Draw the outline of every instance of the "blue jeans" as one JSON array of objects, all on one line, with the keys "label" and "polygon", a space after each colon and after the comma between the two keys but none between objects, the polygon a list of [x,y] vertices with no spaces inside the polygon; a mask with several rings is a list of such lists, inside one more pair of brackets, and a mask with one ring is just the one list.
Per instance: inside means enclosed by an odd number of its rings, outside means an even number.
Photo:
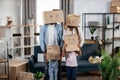
[{"label": "blue jeans", "polygon": [[49,80],[48,68],[48,64],[45,63],[45,70],[44,68],[45,76],[45,80]]},{"label": "blue jeans", "polygon": [[66,68],[67,80],[76,80],[77,74],[77,67],[72,67],[66,66]]},{"label": "blue jeans", "polygon": [[49,70],[48,68],[49,76],[49,80],[58,80],[58,61],[56,60],[52,60],[50,61],[49,62]]}]

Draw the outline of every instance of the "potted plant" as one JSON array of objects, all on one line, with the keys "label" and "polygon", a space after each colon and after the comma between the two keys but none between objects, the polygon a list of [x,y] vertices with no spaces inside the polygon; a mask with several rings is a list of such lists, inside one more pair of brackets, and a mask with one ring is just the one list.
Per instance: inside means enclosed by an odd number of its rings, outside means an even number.
[{"label": "potted plant", "polygon": [[89,29],[92,36],[91,35],[91,40],[95,39],[94,38],[94,36],[93,35],[96,30],[96,27],[94,26],[90,26]]},{"label": "potted plant", "polygon": [[43,80],[44,76],[44,73],[40,72],[36,72],[35,74],[34,72],[34,80]]},{"label": "potted plant", "polygon": [[103,58],[99,64],[98,63],[99,68],[102,78],[102,80],[117,80],[118,77],[120,73],[119,66],[120,66],[119,62],[120,56],[120,48],[118,52],[119,53],[117,53],[112,57],[103,49],[101,50],[102,56]]}]

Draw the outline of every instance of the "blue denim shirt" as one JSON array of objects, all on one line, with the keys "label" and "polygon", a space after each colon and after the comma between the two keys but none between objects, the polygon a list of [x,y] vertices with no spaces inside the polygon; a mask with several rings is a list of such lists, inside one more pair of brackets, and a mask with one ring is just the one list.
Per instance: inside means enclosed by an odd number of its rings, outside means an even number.
[{"label": "blue denim shirt", "polygon": [[[44,25],[40,28],[40,45],[43,52],[46,50],[47,43],[48,35],[48,29],[47,31],[48,27],[49,24],[46,24]],[[57,41],[57,45],[59,45],[62,50],[63,42],[63,33],[62,26],[61,25],[56,23],[55,26],[56,31],[55,35],[57,36],[55,40]]]}]

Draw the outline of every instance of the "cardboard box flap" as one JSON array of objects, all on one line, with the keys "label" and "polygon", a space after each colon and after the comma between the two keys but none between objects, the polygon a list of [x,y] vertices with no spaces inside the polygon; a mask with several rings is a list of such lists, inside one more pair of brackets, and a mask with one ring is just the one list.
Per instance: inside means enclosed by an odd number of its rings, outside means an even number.
[{"label": "cardboard box flap", "polygon": [[61,10],[55,10],[53,11],[44,11],[43,16],[43,20],[44,24],[55,23],[60,22],[64,22],[64,18],[63,11]]}]

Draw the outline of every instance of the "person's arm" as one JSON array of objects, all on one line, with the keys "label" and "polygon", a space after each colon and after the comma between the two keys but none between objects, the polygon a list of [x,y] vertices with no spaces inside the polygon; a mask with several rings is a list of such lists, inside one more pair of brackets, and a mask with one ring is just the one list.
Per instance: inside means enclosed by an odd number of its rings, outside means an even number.
[{"label": "person's arm", "polygon": [[80,41],[80,47],[82,47],[84,43],[84,34],[81,28],[77,28],[79,29]]},{"label": "person's arm", "polygon": [[84,35],[82,29],[79,27],[78,26],[79,36],[80,36],[79,39],[80,40],[78,46],[80,49],[80,51],[76,52],[81,56],[82,55],[81,48],[83,46],[84,42]]},{"label": "person's arm", "polygon": [[60,41],[59,39],[59,45],[62,50],[63,44],[63,29],[61,25],[59,24],[58,23],[59,33],[59,37]]},{"label": "person's arm", "polygon": [[43,51],[44,55],[44,59],[46,63],[48,63],[47,56],[46,46],[45,41],[45,25],[43,25],[40,29],[40,42],[41,50]]},{"label": "person's arm", "polygon": [[40,29],[40,36],[39,40],[40,38],[40,43],[41,49],[44,53],[45,51],[45,25],[43,25]]}]

